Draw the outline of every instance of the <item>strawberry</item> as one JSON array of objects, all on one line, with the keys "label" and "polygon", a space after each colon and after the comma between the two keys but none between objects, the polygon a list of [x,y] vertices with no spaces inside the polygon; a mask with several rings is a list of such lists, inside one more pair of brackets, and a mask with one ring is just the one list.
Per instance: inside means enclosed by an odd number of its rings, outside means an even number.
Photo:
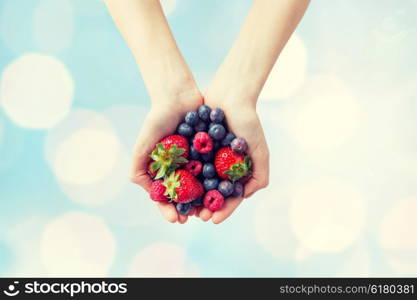
[{"label": "strawberry", "polygon": [[187,203],[192,201],[202,196],[204,192],[203,186],[189,171],[180,169],[172,172],[170,176],[165,179],[163,184],[166,188],[165,195],[174,201],[180,203]]},{"label": "strawberry", "polygon": [[189,144],[186,138],[179,135],[172,135],[166,137],[160,141],[160,143],[156,144],[156,148],[152,152],[150,156],[154,161],[149,165],[150,172],[154,172],[158,171],[155,177],[156,180],[170,174],[172,172],[178,168],[180,164],[184,164],[188,162],[187,158],[189,153]]},{"label": "strawberry", "polygon": [[155,201],[160,202],[166,202],[168,201],[168,197],[165,195],[166,189],[166,188],[163,184],[163,180],[157,180],[152,183],[150,190],[150,198]]},{"label": "strawberry", "polygon": [[228,179],[234,182],[238,180],[243,177],[247,176],[250,172],[251,166],[251,161],[249,156],[243,156],[245,155],[234,153],[229,145],[228,147],[224,147],[218,150],[216,154],[214,162],[216,170],[219,176],[224,179]]}]

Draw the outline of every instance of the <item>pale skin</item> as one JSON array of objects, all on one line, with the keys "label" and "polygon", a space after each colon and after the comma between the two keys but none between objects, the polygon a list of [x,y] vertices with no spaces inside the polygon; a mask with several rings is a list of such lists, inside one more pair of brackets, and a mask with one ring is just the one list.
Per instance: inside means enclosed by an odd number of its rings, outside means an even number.
[{"label": "pale skin", "polygon": [[[195,109],[203,103],[213,108],[218,107],[224,110],[231,131],[247,140],[253,164],[253,175],[246,185],[243,197],[228,199],[222,209],[213,213],[206,208],[189,214],[199,216],[203,221],[212,220],[214,224],[219,224],[229,217],[243,200],[269,184],[269,153],[267,144],[256,108],[258,97],[267,78],[277,58],[307,9],[310,0],[254,0],[252,6],[239,34],[230,51],[204,94],[199,91],[192,74],[177,46],[158,0],[105,0],[108,8],[116,24],[133,53],[152,101],[152,107],[138,136],[134,150],[131,180],[148,191],[152,182],[147,173],[149,155],[156,143],[164,137],[173,133],[186,112]],[[185,223],[189,217],[178,214],[173,204],[158,204],[162,216],[170,222]]]}]

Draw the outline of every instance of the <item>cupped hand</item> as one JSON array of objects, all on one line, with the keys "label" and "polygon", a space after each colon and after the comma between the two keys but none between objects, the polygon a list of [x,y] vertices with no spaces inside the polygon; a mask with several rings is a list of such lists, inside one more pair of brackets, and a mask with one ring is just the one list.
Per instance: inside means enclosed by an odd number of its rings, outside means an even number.
[{"label": "cupped hand", "polygon": [[227,98],[221,99],[207,94],[203,102],[212,108],[220,108],[224,111],[228,127],[236,136],[244,138],[247,142],[249,146],[249,152],[252,162],[252,173],[251,177],[244,187],[244,196],[235,198],[229,198],[225,201],[224,205],[219,211],[213,212],[205,208],[199,212],[199,216],[203,221],[207,221],[211,218],[213,223],[217,224],[222,222],[229,217],[244,199],[249,197],[259,190],[267,186],[269,178],[269,152],[267,144],[259,118],[256,112],[255,106],[248,104],[244,101],[239,101],[239,99],[233,99],[229,101]]},{"label": "cupped hand", "polygon": [[[152,183],[152,180],[147,172],[150,159],[149,155],[155,147],[156,143],[166,136],[172,134],[176,129],[178,124],[188,110],[196,110],[198,106],[202,104],[203,100],[202,95],[197,91],[192,90],[171,96],[166,99],[158,99],[158,101],[154,101],[151,109],[144,120],[143,125],[137,138],[133,151],[133,165],[131,177],[131,181],[139,185],[148,192]],[[174,205],[169,203],[162,203],[158,202],[158,206],[163,217],[170,222],[175,223],[177,221],[182,224],[186,222],[188,217],[178,214]]]}]

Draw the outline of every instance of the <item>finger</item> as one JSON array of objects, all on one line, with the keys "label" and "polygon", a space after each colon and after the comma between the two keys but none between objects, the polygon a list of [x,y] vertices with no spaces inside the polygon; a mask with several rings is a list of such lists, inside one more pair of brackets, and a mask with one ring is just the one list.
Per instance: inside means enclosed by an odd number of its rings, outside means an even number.
[{"label": "finger", "polygon": [[244,198],[242,197],[238,197],[240,198],[228,198],[225,202],[222,208],[218,211],[214,212],[212,217],[212,221],[214,224],[218,224],[222,222],[229,217],[240,204],[243,200]]},{"label": "finger", "polygon": [[262,154],[260,151],[259,153],[255,153],[252,157],[253,172],[252,176],[249,180],[245,185],[244,190],[244,198],[248,198],[253,195],[257,191],[268,186],[269,176],[269,157],[268,153]]},{"label": "finger", "polygon": [[168,221],[172,223],[175,223],[178,219],[178,215],[174,205],[173,205],[169,203],[160,203],[159,201],[158,206],[159,208],[162,216]]},{"label": "finger", "polygon": [[152,118],[151,114],[148,114],[144,121],[144,125],[142,127],[135,144],[133,151],[133,160],[131,174],[131,181],[141,186],[146,190],[149,191],[152,181],[147,173],[148,169],[148,165],[150,161],[149,155],[154,148],[156,143],[158,142],[158,137],[154,136],[149,136],[148,132],[158,132]]},{"label": "finger", "polygon": [[188,216],[186,215],[178,214],[178,220],[180,224],[183,224],[187,222],[188,218]]},{"label": "finger", "polygon": [[213,213],[208,209],[206,208],[204,208],[200,211],[199,216],[199,217],[205,222],[209,220],[212,216]]}]

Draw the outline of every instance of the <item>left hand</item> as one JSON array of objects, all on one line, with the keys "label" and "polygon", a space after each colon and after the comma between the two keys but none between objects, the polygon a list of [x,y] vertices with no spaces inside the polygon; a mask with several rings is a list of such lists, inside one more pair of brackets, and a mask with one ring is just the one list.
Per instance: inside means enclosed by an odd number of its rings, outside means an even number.
[{"label": "left hand", "polygon": [[219,224],[229,217],[241,202],[252,195],[257,191],[267,186],[269,178],[269,152],[268,148],[261,124],[254,105],[248,104],[252,102],[241,99],[216,96],[208,91],[205,96],[204,102],[213,109],[220,108],[224,111],[229,129],[237,136],[244,138],[247,142],[249,146],[249,152],[252,162],[252,175],[249,181],[245,184],[243,197],[233,198],[228,198],[223,207],[219,211],[213,212],[204,207],[199,213],[199,217],[204,221],[208,221],[211,218],[214,224]]}]

